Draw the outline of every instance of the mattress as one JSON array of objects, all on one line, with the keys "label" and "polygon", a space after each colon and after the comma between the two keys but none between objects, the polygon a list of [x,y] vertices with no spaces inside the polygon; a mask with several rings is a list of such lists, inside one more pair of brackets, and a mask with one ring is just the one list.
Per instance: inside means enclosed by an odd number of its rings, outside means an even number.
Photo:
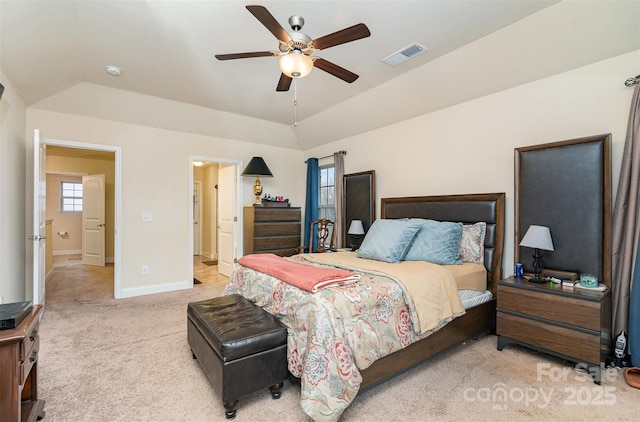
[{"label": "mattress", "polygon": [[474,290],[458,290],[459,296],[465,309],[468,309],[478,305],[486,302],[492,299],[492,295],[491,291],[486,291],[482,292]]}]

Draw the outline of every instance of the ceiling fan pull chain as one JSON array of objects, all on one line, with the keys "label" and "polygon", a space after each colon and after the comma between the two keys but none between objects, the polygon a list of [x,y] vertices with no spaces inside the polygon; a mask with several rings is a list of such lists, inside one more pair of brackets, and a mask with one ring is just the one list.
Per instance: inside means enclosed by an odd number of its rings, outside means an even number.
[{"label": "ceiling fan pull chain", "polygon": [[293,79],[294,87],[294,127],[297,127],[297,83],[296,79]]}]

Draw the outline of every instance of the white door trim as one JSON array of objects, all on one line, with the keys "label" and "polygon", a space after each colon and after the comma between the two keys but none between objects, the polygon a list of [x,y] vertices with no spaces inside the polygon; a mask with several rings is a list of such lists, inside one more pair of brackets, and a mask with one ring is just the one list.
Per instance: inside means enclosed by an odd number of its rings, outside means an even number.
[{"label": "white door trim", "polygon": [[[198,161],[210,162],[214,163],[235,165],[236,171],[236,203],[234,207],[236,212],[237,220],[236,228],[234,231],[234,237],[236,260],[243,249],[243,236],[239,235],[243,227],[243,215],[241,206],[243,197],[241,172],[243,167],[243,161],[197,155],[190,155],[188,164],[189,176],[189,198],[187,198],[190,205],[189,213],[190,241],[189,262],[193,262],[193,203],[192,198],[194,181],[193,162]],[[190,271],[189,280],[193,286],[193,265],[190,265]]]},{"label": "white door trim", "polygon": [[118,146],[106,145],[73,141],[45,138],[41,140],[41,144],[54,146],[110,152],[114,153],[114,167],[115,172],[114,189],[114,203],[114,294],[114,298],[119,299],[124,297],[122,293],[122,244],[121,239],[122,191],[122,171],[121,164],[122,148]]}]

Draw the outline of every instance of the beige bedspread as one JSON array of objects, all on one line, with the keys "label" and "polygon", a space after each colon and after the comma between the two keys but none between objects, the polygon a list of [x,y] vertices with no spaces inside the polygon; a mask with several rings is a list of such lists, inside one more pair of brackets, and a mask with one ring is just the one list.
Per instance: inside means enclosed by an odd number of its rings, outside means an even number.
[{"label": "beige bedspread", "polygon": [[382,274],[392,277],[403,289],[412,303],[411,315],[416,333],[422,334],[439,327],[456,317],[462,315],[465,311],[458,294],[458,289],[453,273],[444,266],[421,261],[405,261],[398,263],[389,263],[367,259],[357,258],[355,252],[338,252],[334,253],[314,254],[305,254],[301,255],[308,261],[357,271]]},{"label": "beige bedspread", "polygon": [[487,290],[487,272],[483,264],[465,263],[461,265],[446,265],[445,268],[452,272],[456,282],[458,290],[473,290],[483,292]]}]

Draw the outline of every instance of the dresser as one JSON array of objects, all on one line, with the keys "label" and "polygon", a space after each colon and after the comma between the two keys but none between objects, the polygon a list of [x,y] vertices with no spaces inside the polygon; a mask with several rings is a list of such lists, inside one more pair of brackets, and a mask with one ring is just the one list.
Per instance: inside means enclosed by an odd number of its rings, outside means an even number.
[{"label": "dresser", "polygon": [[42,305],[37,305],[32,308],[32,312],[23,319],[15,329],[0,330],[0,422],[16,422],[35,421],[44,417],[44,401],[37,398],[37,369],[39,345],[39,325],[43,310]]},{"label": "dresser", "polygon": [[301,207],[275,207],[253,206],[244,208],[244,255],[255,253],[273,253],[280,256],[290,256],[296,253],[296,249],[301,245]]},{"label": "dresser", "polygon": [[564,287],[559,284],[549,283],[540,284],[532,283],[523,278],[511,277],[497,282],[497,320],[498,350],[502,350],[505,345],[514,343],[552,354],[576,363],[584,364],[593,369],[596,383],[600,381],[600,365],[606,361],[611,347],[611,291],[601,292],[578,288]]}]

